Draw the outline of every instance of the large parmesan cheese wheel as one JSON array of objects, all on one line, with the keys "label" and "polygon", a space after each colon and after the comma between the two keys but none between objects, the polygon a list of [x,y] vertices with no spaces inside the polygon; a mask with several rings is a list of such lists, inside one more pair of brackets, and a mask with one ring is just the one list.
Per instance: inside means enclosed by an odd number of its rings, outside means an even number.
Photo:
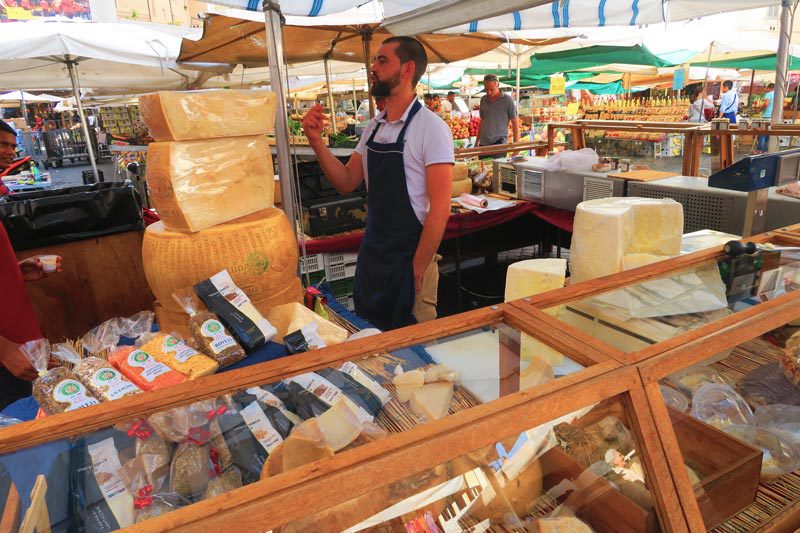
[{"label": "large parmesan cheese wheel", "polygon": [[461,180],[454,180],[452,183],[451,194],[451,198],[460,196],[463,193],[472,193],[472,180],[468,179],[463,179]]},{"label": "large parmesan cheese wheel", "polygon": [[147,165],[147,181],[150,197],[165,227],[175,231],[199,231],[273,206],[274,180],[272,158],[264,136],[249,136],[206,140],[151,143],[148,148]]},{"label": "large parmesan cheese wheel", "polygon": [[152,137],[157,141],[189,140],[264,134],[274,131],[276,100],[274,92],[259,90],[212,90],[202,91],[159,92],[141,96],[139,102],[141,115]]},{"label": "large parmesan cheese wheel", "polygon": [[161,222],[147,226],[143,241],[143,262],[146,279],[158,301],[168,309],[181,310],[171,295],[179,289],[190,287],[225,269],[229,272],[233,280],[250,298],[258,309],[267,304],[276,305],[300,300],[302,290],[297,274],[298,248],[288,220],[280,209],[270,208],[254,214],[195,233],[181,233],[167,230]]}]

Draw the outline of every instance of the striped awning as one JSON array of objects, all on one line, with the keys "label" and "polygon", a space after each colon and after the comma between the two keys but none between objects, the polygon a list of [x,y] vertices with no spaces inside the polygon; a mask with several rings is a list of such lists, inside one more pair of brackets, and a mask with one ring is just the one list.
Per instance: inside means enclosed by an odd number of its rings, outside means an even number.
[{"label": "striped awning", "polygon": [[[280,5],[281,12],[285,15],[298,16],[308,16],[315,17],[339,13],[358,6],[365,3],[365,0],[274,0],[274,3]],[[251,11],[263,11],[263,0],[207,0],[209,3]]]}]

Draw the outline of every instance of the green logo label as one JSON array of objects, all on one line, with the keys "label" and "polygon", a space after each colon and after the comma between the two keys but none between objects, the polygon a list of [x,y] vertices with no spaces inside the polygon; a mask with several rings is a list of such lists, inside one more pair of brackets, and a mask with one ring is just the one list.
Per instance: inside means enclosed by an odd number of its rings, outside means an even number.
[{"label": "green logo label", "polygon": [[79,386],[73,382],[65,382],[60,389],[60,394],[66,397],[72,396],[78,393],[80,390]]},{"label": "green logo label", "polygon": [[254,271],[258,274],[262,274],[268,270],[270,264],[269,260],[263,253],[259,252],[253,252],[248,255],[246,260],[247,264],[251,266]]},{"label": "green logo label", "polygon": [[172,336],[167,336],[164,341],[164,346],[165,350],[168,350],[172,348],[175,348],[180,342],[178,339]]},{"label": "green logo label", "polygon": [[117,376],[115,372],[109,369],[105,369],[100,371],[97,375],[97,380],[102,381],[109,381],[113,380]]},{"label": "green logo label", "polygon": [[206,336],[210,337],[214,337],[223,332],[223,326],[219,321],[215,320],[207,320],[202,327],[202,333]]},{"label": "green logo label", "polygon": [[138,363],[144,363],[150,359],[150,357],[147,353],[140,350],[138,350],[133,353],[133,360]]}]

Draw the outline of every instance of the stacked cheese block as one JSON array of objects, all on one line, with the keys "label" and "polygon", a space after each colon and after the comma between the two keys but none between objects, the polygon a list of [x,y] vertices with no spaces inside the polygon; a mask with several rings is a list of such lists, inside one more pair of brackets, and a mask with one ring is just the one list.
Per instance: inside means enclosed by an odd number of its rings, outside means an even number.
[{"label": "stacked cheese block", "polygon": [[242,288],[262,314],[267,314],[273,306],[302,300],[302,287],[297,275],[298,251],[290,223],[282,211],[273,207],[274,193],[274,172],[266,135],[273,130],[276,107],[274,94],[267,91],[225,91],[161,92],[140,97],[141,114],[155,142],[148,146],[147,181],[151,199],[162,221],[146,229],[143,246],[143,261],[146,278],[157,299],[156,308],[157,319],[165,331],[188,332],[188,317],[171,296],[176,290],[188,288],[226,268],[236,285]]},{"label": "stacked cheese block", "polygon": [[452,171],[452,176],[451,197],[458,197],[463,193],[471,193],[473,183],[469,176],[469,170],[468,165],[464,162],[456,162]]}]

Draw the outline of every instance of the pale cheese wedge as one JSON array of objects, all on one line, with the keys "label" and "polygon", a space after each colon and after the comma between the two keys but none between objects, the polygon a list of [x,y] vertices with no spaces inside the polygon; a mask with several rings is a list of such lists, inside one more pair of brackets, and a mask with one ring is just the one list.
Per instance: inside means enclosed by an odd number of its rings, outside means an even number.
[{"label": "pale cheese wedge", "polygon": [[422,387],[425,383],[425,372],[421,370],[411,370],[413,371],[404,372],[393,377],[392,380],[396,390],[398,400],[402,402],[407,402],[411,399],[411,395],[413,391]]},{"label": "pale cheese wedge", "polygon": [[346,401],[344,395],[340,395],[330,408],[321,415],[317,417],[317,424],[327,443],[334,452],[338,451],[347,446],[357,438],[363,430],[363,426]]},{"label": "pale cheese wedge", "polygon": [[453,395],[453,387],[452,383],[446,382],[435,383],[427,384],[411,392],[411,397],[410,404],[415,413],[426,418],[429,421],[437,420],[442,418],[447,415]]}]

